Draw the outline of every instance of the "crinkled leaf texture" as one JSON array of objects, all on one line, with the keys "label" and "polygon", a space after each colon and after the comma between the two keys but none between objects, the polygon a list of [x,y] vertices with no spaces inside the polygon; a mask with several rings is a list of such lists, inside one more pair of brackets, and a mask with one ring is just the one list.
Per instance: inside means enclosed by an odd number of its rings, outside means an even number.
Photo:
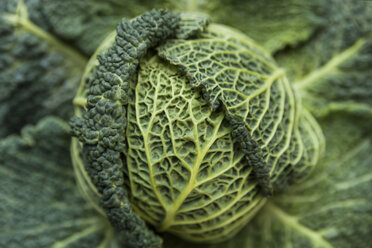
[{"label": "crinkled leaf texture", "polygon": [[[371,209],[367,201],[371,201],[370,140],[361,138],[360,128],[352,127],[355,120],[342,121],[333,112],[350,112],[370,115],[371,41],[371,8],[367,1],[308,1],[304,0],[262,1],[232,1],[228,3],[197,1],[170,1],[170,7],[181,10],[198,11],[203,10],[212,14],[214,19],[238,27],[273,53],[282,50],[274,55],[288,72],[290,79],[298,82],[296,88],[303,98],[306,107],[318,116],[330,116],[331,124],[323,122],[329,148],[319,170],[315,171],[309,179],[285,194],[276,196],[253,221],[234,238],[224,243],[208,247],[368,247],[371,242]],[[17,8],[18,1],[1,0],[0,53],[1,102],[0,115],[1,126],[0,137],[19,131],[25,123],[35,123],[40,117],[53,113],[65,118],[71,109],[70,100],[86,59],[52,36],[57,36],[72,43],[86,54],[91,54],[106,34],[123,15],[130,17],[143,11],[144,7],[128,1],[83,1],[27,0]],[[115,241],[110,242],[111,229],[77,193],[67,159],[67,127],[59,121],[46,119],[33,128],[27,127],[22,137],[13,136],[0,141],[0,209],[0,245],[6,247],[71,247],[115,247]],[[157,66],[143,65],[139,79],[141,83],[160,93],[165,81],[183,85],[182,91],[188,92],[193,89],[180,79],[173,80],[180,72],[174,71],[169,75],[160,72]],[[216,149],[208,152],[210,161],[215,160],[219,165],[229,157],[233,162],[244,160],[239,152],[237,157],[231,156],[233,146],[230,139],[220,139]],[[197,127],[219,125],[218,135],[229,128],[219,118],[218,114],[197,109],[198,117],[190,120],[182,119],[184,123],[197,122]],[[141,121],[147,132],[152,140],[151,147],[145,148],[158,154],[162,147],[151,131],[166,127],[166,123],[148,123],[145,115]],[[198,94],[167,103],[179,107],[206,104]],[[183,179],[172,189],[162,186],[164,169],[157,187],[166,201],[177,195]],[[189,141],[178,139],[173,152],[184,159],[186,154],[191,154]],[[165,247],[196,247],[178,239],[174,243],[171,237],[165,236]],[[143,150],[135,134],[140,130],[134,130],[129,153]],[[202,127],[202,135],[186,132],[197,144],[211,133]],[[244,167],[239,174],[250,178],[251,172]],[[140,177],[147,178],[147,171],[135,168]],[[170,110],[165,108],[153,115],[155,119]],[[178,95],[159,95],[174,100]],[[159,107],[151,102],[151,96],[145,104]],[[171,70],[172,66],[164,65],[164,71]],[[177,115],[182,116],[184,109],[180,108]],[[175,123],[175,118],[169,118],[168,123]],[[137,91],[145,97],[149,92]],[[144,102],[138,99],[130,105]],[[153,217],[151,213],[146,213],[145,218]],[[204,186],[204,193],[212,189]],[[131,201],[137,201],[134,193]],[[157,76],[164,81],[157,82]],[[159,2],[151,1],[151,6]],[[156,210],[159,205],[150,207]],[[335,130],[330,136],[329,130]]]},{"label": "crinkled leaf texture", "polygon": [[339,115],[332,115],[321,122],[328,144],[325,157],[307,180],[290,188],[287,192],[275,196],[267,202],[263,208],[251,222],[237,235],[229,241],[214,245],[206,245],[200,246],[183,242],[182,244],[175,238],[170,236],[166,237],[164,247],[182,247],[233,248],[270,247],[279,248],[286,247],[301,248],[305,247],[318,248],[346,248],[351,247],[360,248],[369,247],[372,241],[372,232],[371,228],[372,218],[372,196],[371,192],[372,182],[372,157],[371,152],[372,148],[370,127],[363,128],[364,124],[354,120],[351,116]]},{"label": "crinkled leaf texture", "polygon": [[28,126],[22,129],[22,136],[10,136],[0,141],[0,247],[17,248],[23,247],[32,248],[48,247],[61,248],[83,247],[90,248],[119,247],[115,240],[113,230],[104,216],[98,214],[82,197],[76,186],[69,156],[69,148],[70,138],[68,124],[59,119],[52,117],[43,118],[36,126]]},{"label": "crinkled leaf texture", "polygon": [[[79,96],[84,108],[77,112],[77,118],[73,118],[71,122],[73,135],[79,138],[82,146],[87,170],[90,177],[100,195],[101,205],[110,221],[116,229],[122,230],[129,245],[133,247],[159,247],[163,241],[151,229],[147,228],[145,221],[134,211],[128,199],[128,194],[124,186],[123,168],[125,164],[124,153],[126,149],[126,132],[128,93],[129,83],[135,78],[140,60],[147,54],[148,50],[162,42],[170,36],[192,34],[192,29],[186,28],[186,32],[178,32],[177,28],[180,23],[180,15],[166,10],[153,10],[129,21],[124,18],[117,26],[117,34],[111,47],[103,52],[97,57],[99,62],[93,71],[93,81],[81,84],[83,89],[87,85],[86,98]],[[84,90],[78,92],[85,96]]]},{"label": "crinkled leaf texture", "polygon": [[[99,63],[90,62],[82,85],[75,102],[78,106],[76,116],[71,123],[74,135],[79,138],[86,161],[86,167],[104,202],[103,206],[111,221],[119,229],[136,230],[129,226],[133,223],[144,227],[142,233],[154,237],[136,215],[132,213],[131,208],[160,231],[169,231],[190,240],[202,242],[216,242],[229,238],[242,228],[263,205],[273,182],[275,191],[280,191],[307,175],[321,155],[324,143],[322,133],[316,121],[302,107],[284,73],[261,47],[242,33],[220,25],[207,25],[206,19],[188,14],[175,15],[171,12],[152,11],[130,21],[123,20],[117,27],[117,34],[110,47],[97,56]],[[162,59],[147,48],[164,41],[168,37],[176,37],[157,49]],[[102,46],[107,48],[109,41],[105,41]],[[131,207],[127,203],[128,193]]]},{"label": "crinkled leaf texture", "polygon": [[[246,244],[252,243],[253,247],[322,247],[326,248],[369,247],[372,241],[371,237],[372,209],[372,195],[371,191],[372,183],[372,157],[371,153],[372,147],[370,136],[362,137],[361,133],[350,120],[343,122],[341,116],[337,121],[331,120],[329,126],[335,130],[327,130],[332,137],[328,137],[333,144],[328,150],[329,155],[319,165],[318,171],[302,184],[296,185],[284,194],[275,198],[273,202],[267,205],[253,223],[246,231],[254,234],[251,239],[247,239]],[[361,137],[355,140],[353,135]]]},{"label": "crinkled leaf texture", "polygon": [[131,202],[140,215],[161,230],[166,230],[185,238],[197,241],[217,241],[233,235],[238,230],[257,212],[266,200],[259,192],[259,187],[252,170],[231,134],[232,128],[224,117],[224,112],[212,112],[207,103],[191,86],[186,78],[173,66],[168,65],[156,56],[149,61],[142,64],[137,84],[133,92],[134,96],[128,107],[128,126],[127,131],[128,143],[126,175],[127,188],[131,195]]},{"label": "crinkled leaf texture", "polygon": [[[323,136],[319,126],[311,115],[302,107],[301,100],[294,92],[284,72],[264,50],[248,37],[241,33],[225,26],[211,24],[206,31],[200,34],[196,39],[186,40],[181,39],[171,40],[159,48],[159,54],[171,63],[179,66],[181,70],[185,72],[192,86],[202,91],[204,99],[211,105],[212,109],[222,108],[226,116],[234,120],[230,124],[233,128],[238,120],[236,135],[243,139],[243,143],[250,139],[255,141],[260,153],[253,155],[263,157],[263,162],[270,171],[269,177],[274,186],[274,191],[280,191],[284,189],[290,184],[306,176],[315,165],[319,158],[324,147]],[[254,169],[258,162],[253,159],[248,161]],[[247,129],[248,135],[244,136],[239,128]],[[247,153],[253,153],[252,148],[248,147]],[[242,151],[246,147],[242,146]]]}]

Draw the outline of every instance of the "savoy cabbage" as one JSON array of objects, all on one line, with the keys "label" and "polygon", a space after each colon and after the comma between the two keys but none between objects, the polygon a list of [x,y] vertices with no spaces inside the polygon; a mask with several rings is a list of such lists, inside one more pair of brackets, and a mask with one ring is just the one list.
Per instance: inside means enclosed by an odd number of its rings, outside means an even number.
[{"label": "savoy cabbage", "polygon": [[367,1],[338,0],[230,1],[155,1],[85,0],[81,1],[33,0],[0,0],[0,247],[237,247],[370,247],[372,234],[371,118],[372,108],[372,4]]}]

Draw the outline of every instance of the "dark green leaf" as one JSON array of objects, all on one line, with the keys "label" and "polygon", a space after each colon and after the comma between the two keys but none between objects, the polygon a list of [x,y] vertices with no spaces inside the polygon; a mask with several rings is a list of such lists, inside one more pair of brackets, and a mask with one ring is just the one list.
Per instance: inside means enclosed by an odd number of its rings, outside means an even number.
[{"label": "dark green leaf", "polygon": [[0,247],[16,248],[21,247],[30,248],[51,247],[55,248],[70,247],[88,248],[99,247],[117,247],[112,238],[114,233],[107,220],[96,212],[82,197],[75,183],[73,171],[71,165],[69,153],[69,145],[70,141],[68,125],[60,119],[49,117],[42,120],[35,126],[28,126],[22,129],[22,136],[10,136],[0,141]]},{"label": "dark green leaf", "polygon": [[19,0],[17,6],[14,1],[6,2],[0,7],[0,104],[0,137],[13,133],[19,132],[23,125],[30,123],[36,123],[40,118],[49,114],[54,114],[67,120],[72,115],[72,106],[71,102],[79,83],[82,72],[86,62],[86,58],[30,20],[30,12],[26,5]]},{"label": "dark green leaf", "polygon": [[293,49],[288,49],[276,55],[281,66],[285,67],[292,82],[302,98],[305,106],[316,116],[323,116],[334,111],[340,111],[357,113],[361,116],[372,115],[372,66],[372,1],[333,0],[328,2],[323,19],[323,25],[305,44]]}]

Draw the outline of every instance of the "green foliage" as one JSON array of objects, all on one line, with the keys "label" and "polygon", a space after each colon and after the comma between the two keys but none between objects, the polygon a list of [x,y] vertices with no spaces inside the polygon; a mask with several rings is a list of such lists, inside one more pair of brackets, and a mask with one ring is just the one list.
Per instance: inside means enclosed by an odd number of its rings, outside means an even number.
[{"label": "green foliage", "polygon": [[302,42],[308,40],[314,33],[317,27],[321,25],[321,17],[324,12],[324,7],[328,2],[321,0],[282,0],[278,1],[268,0],[216,0],[214,1],[193,1],[200,3],[195,7],[202,11],[208,13],[214,22],[224,24],[236,28],[253,39],[270,53],[274,53],[288,46],[296,46]]},{"label": "green foliage", "polygon": [[265,201],[264,197],[259,193],[259,186],[254,177],[251,166],[247,162],[231,134],[232,128],[224,117],[224,112],[212,112],[207,103],[200,94],[195,91],[184,76],[177,72],[177,68],[168,65],[156,56],[142,64],[137,84],[132,89],[133,93],[128,109],[128,123],[127,132],[128,141],[126,176],[127,188],[131,196],[131,201],[142,217],[161,230],[168,230],[186,239],[203,241],[208,240],[218,241],[231,236],[251,218]]},{"label": "green foliage", "polygon": [[286,50],[277,54],[277,58],[281,66],[285,67],[291,79],[294,83],[294,87],[298,90],[303,100],[305,106],[316,116],[324,116],[331,112],[338,111],[342,111],[354,113],[358,112],[360,116],[372,115],[372,92],[370,89],[372,86],[372,73],[370,69],[372,65],[372,4],[368,1],[339,1],[335,0],[324,6],[326,10],[322,20],[323,24],[322,28],[304,45]]},{"label": "green foliage", "polygon": [[187,40],[171,40],[159,48],[159,54],[173,64],[179,65],[186,74],[193,86],[202,88],[204,98],[209,102],[213,109],[217,109],[221,104],[234,130],[233,134],[240,143],[248,162],[253,169],[263,190],[267,192],[270,187],[266,185],[274,182],[276,191],[283,190],[288,183],[292,183],[306,176],[321,155],[323,145],[323,138],[320,128],[310,114],[303,109],[300,101],[293,91],[282,69],[278,68],[274,61],[264,50],[243,34],[222,26],[210,25],[206,32],[201,33],[197,39]]},{"label": "green foliage", "polygon": [[184,242],[180,244],[179,240],[168,235],[164,238],[165,242],[164,247],[196,248],[203,247],[210,248],[291,247],[295,248],[310,247],[326,248],[369,247],[371,241],[371,215],[372,207],[371,203],[372,197],[370,189],[372,185],[372,177],[371,132],[370,128],[366,129],[362,121],[355,121],[352,116],[344,115],[332,115],[320,122],[327,140],[326,154],[314,171],[305,181],[290,188],[285,192],[277,195],[267,203],[255,218],[241,231],[232,239],[216,245],[198,245]]},{"label": "green foliage", "polygon": [[[271,183],[277,192],[306,176],[319,159],[324,145],[322,133],[315,120],[302,107],[283,71],[277,67],[270,55],[243,34],[222,26],[210,25],[201,17],[186,14],[172,17],[172,13],[150,12],[129,22],[125,21],[118,25],[115,41],[111,38],[112,46],[106,50],[99,48],[98,63],[92,62],[93,68],[89,67],[76,99],[78,117],[71,122],[74,135],[82,142],[82,148],[77,147],[84,155],[88,172],[103,200],[103,207],[112,223],[119,229],[130,228],[117,221],[131,221],[139,226],[139,217],[133,213],[131,208],[160,231],[169,231],[189,240],[215,242],[232,236],[258,211],[265,201],[264,197],[271,194]],[[179,39],[170,40],[158,48],[160,56],[178,66],[170,67],[145,49],[172,35]],[[107,48],[110,40],[105,40],[102,46]],[[126,194],[129,193],[130,208]],[[138,76],[135,72],[140,64]],[[182,70],[186,75],[177,71]]]},{"label": "green foliage", "polygon": [[[84,145],[84,151],[87,162],[87,170],[102,197],[102,204],[111,223],[119,230],[123,230],[130,245],[140,247],[156,247],[160,245],[161,239],[145,227],[145,222],[137,214],[133,213],[132,207],[127,198],[127,193],[123,186],[124,181],[122,172],[123,168],[122,154],[126,148],[126,110],[123,106],[128,102],[128,82],[133,79],[140,59],[146,55],[147,49],[157,44],[168,37],[174,34],[179,22],[179,15],[164,11],[152,11],[130,21],[123,19],[117,28],[117,35],[114,45],[98,57],[99,63],[94,72],[95,77],[90,86],[87,97],[87,111],[82,118],[76,118],[71,122],[74,135],[78,137]],[[97,122],[91,122],[94,118]]]},{"label": "green foliage", "polygon": [[0,103],[1,107],[0,114],[0,137],[19,132],[23,125],[30,123],[35,123],[42,117],[50,114],[54,114],[65,119],[71,118],[72,108],[71,101],[75,93],[79,83],[82,72],[86,62],[86,59],[70,47],[60,41],[30,20],[30,13],[25,4],[21,2],[17,5],[2,5],[0,8],[0,33],[1,37],[0,42]]},{"label": "green foliage", "polygon": [[60,119],[53,117],[44,118],[35,126],[27,126],[22,129],[22,136],[10,136],[0,141],[0,246],[12,248],[23,247],[70,247],[90,247],[115,247],[114,232],[105,217],[97,213],[82,197],[75,184],[74,175],[69,157],[69,145],[70,141],[69,126]]},{"label": "green foliage", "polygon": [[[289,189],[285,194],[279,195],[269,204],[265,206],[262,212],[245,231],[254,234],[245,240],[246,244],[255,247],[324,247],[328,248],[337,247],[368,247],[371,242],[371,229],[370,224],[372,220],[371,214],[372,209],[371,200],[372,175],[371,136],[364,132],[352,120],[339,116],[338,120],[330,119],[323,121],[324,132],[329,142],[327,147],[326,156],[320,163],[315,173],[304,182]],[[261,233],[256,230],[266,230]]]},{"label": "green foliage", "polygon": [[[253,247],[357,247],[369,247],[372,241],[371,216],[371,126],[372,5],[369,1],[339,0],[261,0],[219,0],[215,1],[193,0],[105,0],[0,0],[0,247],[127,247],[131,248],[164,247],[248,248]],[[78,92],[74,100],[75,116],[70,127],[59,118],[44,116],[54,115],[68,121],[73,113],[72,97]],[[171,11],[148,11],[153,8],[162,8]],[[70,139],[70,130],[77,138]],[[72,163],[69,157],[70,141]]]},{"label": "green foliage", "polygon": [[105,36],[113,30],[123,17],[131,18],[141,14],[147,10],[154,8],[159,8],[162,1],[158,0],[125,0],[127,1],[115,0],[102,1],[100,0],[66,0],[62,1],[54,0],[40,0],[38,6],[41,12],[44,16],[43,22],[48,24],[48,27],[58,36],[62,39],[67,40],[75,46],[85,54],[90,55],[94,52]]},{"label": "green foliage", "polygon": [[160,4],[156,1],[151,0],[135,1],[102,1],[98,0],[70,1],[48,0],[0,0],[0,7],[0,98],[0,137],[4,137],[10,134],[19,132],[22,126],[29,123],[34,124],[41,118],[47,115],[52,114],[67,120],[72,116],[73,110],[71,102],[79,83],[88,58],[107,35],[124,16],[133,17]]}]

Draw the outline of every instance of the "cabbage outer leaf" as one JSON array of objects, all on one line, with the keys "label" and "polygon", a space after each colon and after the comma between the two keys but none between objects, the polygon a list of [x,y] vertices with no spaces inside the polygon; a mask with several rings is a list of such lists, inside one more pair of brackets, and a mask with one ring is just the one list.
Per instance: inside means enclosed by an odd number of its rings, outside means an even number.
[{"label": "cabbage outer leaf", "polygon": [[25,124],[35,124],[41,117],[52,114],[68,120],[73,114],[71,101],[76,91],[87,59],[72,47],[60,40],[50,32],[36,23],[36,17],[31,20],[31,16],[38,16],[41,23],[39,12],[29,7],[22,1],[1,1],[0,12],[0,89],[0,137],[4,137],[10,134],[19,132]]},{"label": "cabbage outer leaf", "polygon": [[[289,46],[291,47],[296,46],[309,39],[320,25],[322,25],[321,16],[325,11],[324,7],[328,2],[320,0],[282,0],[278,1],[272,0],[219,0],[211,1],[195,0],[193,1],[170,1],[179,3],[185,2],[192,6],[193,11],[201,11],[209,14],[212,18],[213,22],[219,23],[233,27],[241,31],[254,40],[269,52],[273,54]],[[183,11],[183,7],[178,9]]]},{"label": "cabbage outer leaf", "polygon": [[85,248],[93,248],[118,247],[114,237],[114,232],[105,217],[97,213],[92,206],[83,199],[75,183],[74,175],[69,157],[69,149],[70,137],[68,124],[59,119],[54,117],[43,118],[36,126],[28,126],[22,129],[22,136],[10,136],[0,141],[0,246],[12,248],[26,247],[31,248],[49,247],[56,248],[71,248],[76,247]]},{"label": "cabbage outer leaf", "polygon": [[288,71],[288,75],[294,83],[295,88],[303,100],[303,104],[317,117],[322,117],[334,112],[341,112],[353,113],[363,117],[371,117],[372,111],[372,73],[371,69],[372,65],[372,1],[351,1],[347,0],[341,1],[333,0],[327,2],[322,20],[323,25],[316,32],[313,37],[299,47],[291,48],[277,54],[276,58],[279,64]]}]

